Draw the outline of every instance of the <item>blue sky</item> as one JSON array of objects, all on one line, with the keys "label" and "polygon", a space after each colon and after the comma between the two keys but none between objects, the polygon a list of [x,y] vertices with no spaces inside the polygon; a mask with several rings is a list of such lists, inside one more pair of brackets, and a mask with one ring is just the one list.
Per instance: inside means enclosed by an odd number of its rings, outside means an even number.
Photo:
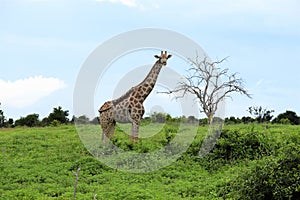
[{"label": "blue sky", "polygon": [[[52,108],[60,105],[65,109],[73,113],[73,91],[77,76],[84,61],[97,46],[114,36],[127,31],[147,27],[173,30],[187,36],[199,44],[213,60],[230,57],[222,66],[230,69],[230,72],[238,72],[245,81],[246,87],[253,96],[253,100],[239,95],[233,95],[233,100],[226,100],[226,116],[241,116],[248,115],[246,110],[250,106],[261,106],[275,110],[277,114],[289,110],[296,111],[300,116],[300,95],[299,91],[300,83],[300,15],[299,11],[300,5],[299,0],[229,0],[191,1],[167,0],[163,1],[151,0],[138,1],[134,0],[80,0],[76,1],[60,0],[0,0],[0,97],[1,107],[4,111],[6,116],[16,119],[27,114],[36,113],[40,114],[40,118],[44,117],[51,112]],[[154,94],[147,103],[147,112],[159,104]],[[95,103],[100,105],[111,98],[109,94],[101,99],[96,99]],[[152,51],[145,63],[148,64],[154,61]],[[180,67],[170,61],[169,66],[176,70]],[[165,112],[173,112],[166,106],[161,106]],[[114,80],[116,84],[120,80]],[[129,68],[128,73],[133,69]]]}]

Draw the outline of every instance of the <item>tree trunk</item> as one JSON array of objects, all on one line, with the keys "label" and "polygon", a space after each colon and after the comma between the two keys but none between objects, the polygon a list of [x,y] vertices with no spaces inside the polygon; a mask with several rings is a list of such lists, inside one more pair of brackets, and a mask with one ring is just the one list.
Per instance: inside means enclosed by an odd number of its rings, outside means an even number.
[{"label": "tree trunk", "polygon": [[212,121],[213,117],[213,115],[207,114],[207,121],[208,125],[210,125]]}]

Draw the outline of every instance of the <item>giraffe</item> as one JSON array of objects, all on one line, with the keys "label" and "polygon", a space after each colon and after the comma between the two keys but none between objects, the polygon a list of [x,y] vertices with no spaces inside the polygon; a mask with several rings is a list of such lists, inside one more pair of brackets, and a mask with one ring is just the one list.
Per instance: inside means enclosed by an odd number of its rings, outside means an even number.
[{"label": "giraffe", "polygon": [[153,89],[157,80],[160,71],[162,67],[167,65],[167,60],[173,55],[168,55],[166,50],[165,52],[161,51],[160,56],[156,55],[154,56],[157,60],[148,74],[142,82],[128,90],[125,94],[118,98],[110,101],[105,102],[99,109],[100,119],[100,124],[102,128],[102,141],[106,141],[108,138],[112,138],[114,135],[114,133],[116,122],[126,123],[131,122],[132,126],[130,140],[132,142],[138,142],[138,137],[140,122],[145,111],[143,105],[143,103]]}]

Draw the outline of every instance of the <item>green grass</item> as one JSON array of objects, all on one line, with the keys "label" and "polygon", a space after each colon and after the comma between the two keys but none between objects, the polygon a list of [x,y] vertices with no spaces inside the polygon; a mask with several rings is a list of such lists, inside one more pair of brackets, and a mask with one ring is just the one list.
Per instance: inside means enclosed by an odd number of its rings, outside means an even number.
[{"label": "green grass", "polygon": [[[94,158],[86,149],[80,139],[75,127],[67,126],[36,128],[0,129],[0,199],[73,199],[73,193],[75,181],[74,173],[80,167],[79,179],[77,189],[77,199],[217,199],[230,198],[235,199],[239,196],[234,189],[233,181],[242,180],[241,176],[266,159],[271,158],[281,158],[286,147],[292,145],[300,149],[300,131],[299,126],[281,125],[269,125],[268,129],[263,125],[235,125],[225,126],[222,135],[213,152],[200,160],[198,154],[201,143],[207,131],[208,127],[199,127],[198,133],[189,149],[174,163],[157,171],[139,174],[126,173],[108,167]],[[144,152],[152,152],[164,146],[181,132],[187,135],[191,128],[187,125],[178,128],[178,124],[172,125],[151,124],[140,128],[142,137],[138,144],[129,144],[130,125],[118,126],[113,143],[127,151]],[[95,141],[101,138],[100,126],[82,126],[81,129],[94,134],[85,136]]]}]

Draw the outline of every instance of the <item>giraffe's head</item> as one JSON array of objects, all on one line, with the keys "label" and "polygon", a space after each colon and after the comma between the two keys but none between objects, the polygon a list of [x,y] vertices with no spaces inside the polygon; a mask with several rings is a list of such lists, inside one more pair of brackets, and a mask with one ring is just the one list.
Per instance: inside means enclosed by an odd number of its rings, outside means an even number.
[{"label": "giraffe's head", "polygon": [[156,55],[153,57],[157,58],[160,63],[165,66],[167,64],[167,60],[173,55],[168,55],[166,50],[164,54],[162,50],[161,52],[161,55],[159,56],[160,55]]}]

